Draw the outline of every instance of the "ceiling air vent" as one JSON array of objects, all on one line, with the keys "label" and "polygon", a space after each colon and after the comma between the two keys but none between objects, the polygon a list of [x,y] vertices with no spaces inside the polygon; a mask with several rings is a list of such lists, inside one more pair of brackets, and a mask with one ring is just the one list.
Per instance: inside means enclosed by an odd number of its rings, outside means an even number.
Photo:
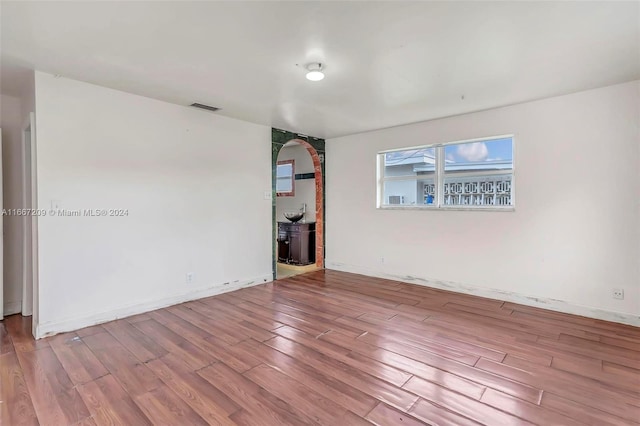
[{"label": "ceiling air vent", "polygon": [[215,111],[219,110],[220,108],[207,105],[199,103],[194,103],[190,105],[190,106],[206,110],[214,112]]}]

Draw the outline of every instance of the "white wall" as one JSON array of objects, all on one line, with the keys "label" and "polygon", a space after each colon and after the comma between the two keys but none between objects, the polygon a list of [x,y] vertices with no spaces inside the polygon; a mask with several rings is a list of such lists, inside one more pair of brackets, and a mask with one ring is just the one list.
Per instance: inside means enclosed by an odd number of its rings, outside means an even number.
[{"label": "white wall", "polygon": [[35,71],[29,70],[24,72],[29,73],[24,79],[22,87],[22,93],[20,98],[21,102],[21,113],[23,120],[24,125],[29,116],[29,114],[35,112]]},{"label": "white wall", "polygon": [[[287,222],[287,219],[282,214],[287,211],[298,211],[302,208],[302,204],[306,203],[306,213],[304,220],[308,223],[316,221],[315,212],[316,195],[315,186],[315,179],[310,179],[295,180],[295,192],[293,197],[277,197],[276,202],[276,220],[280,222]],[[304,146],[297,144],[295,145],[288,145],[282,148],[278,156],[278,161],[294,159],[294,174],[315,173],[312,157]]]},{"label": "white wall", "polygon": [[[446,288],[640,325],[640,130],[640,82],[629,83],[503,108],[327,140],[327,267]],[[381,150],[507,134],[515,134],[516,212],[376,210],[376,154]],[[612,299],[613,287],[625,288],[625,300]]]},{"label": "white wall", "polygon": [[[46,217],[39,220],[39,317],[38,336],[76,328],[239,287],[271,280],[271,200],[264,200],[264,192],[271,189],[270,128],[223,117],[207,112],[154,100],[42,73],[36,73],[38,203],[40,208],[81,209],[127,209],[128,217]],[[195,273],[192,285],[185,282],[188,271]]]},{"label": "white wall", "polygon": [[[0,99],[0,126],[2,130],[2,143],[3,205],[5,209],[17,209],[22,208],[21,184],[22,180],[22,160],[21,153],[23,117],[21,98],[1,94]],[[22,277],[21,273],[22,257],[22,218],[17,216],[5,216],[2,218],[4,227],[4,250],[3,259],[4,263],[3,274],[4,316],[21,312],[22,294]]]},{"label": "white wall", "polygon": [[[29,189],[26,196],[30,198],[25,203],[24,190],[24,174],[27,173],[32,177],[25,183],[30,186],[36,184],[34,177],[34,166],[37,154],[32,142],[35,138],[35,74],[34,70],[28,70],[23,82],[21,97],[22,131],[24,131],[28,122],[30,132],[29,136],[32,141],[21,141],[29,145],[25,154],[26,158],[21,157],[22,162],[29,161],[29,165],[21,164],[22,172],[19,191],[23,207],[33,209],[37,207],[31,200],[36,190]],[[39,321],[38,314],[37,259],[37,243],[32,242],[37,239],[37,216],[30,218],[33,220],[21,223],[20,234],[24,232],[23,226],[27,229],[26,238],[32,239],[28,244],[26,257],[24,264],[26,281],[26,285],[23,291],[22,311],[23,315],[32,315],[32,334],[36,336],[36,329]],[[17,247],[22,252],[26,251],[22,239]]]}]

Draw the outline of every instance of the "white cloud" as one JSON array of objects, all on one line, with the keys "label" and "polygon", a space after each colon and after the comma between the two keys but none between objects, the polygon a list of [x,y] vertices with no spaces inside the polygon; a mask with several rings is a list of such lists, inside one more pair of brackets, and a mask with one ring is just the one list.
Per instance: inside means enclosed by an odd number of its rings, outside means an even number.
[{"label": "white cloud", "polygon": [[473,143],[463,144],[458,146],[456,152],[457,155],[468,161],[484,161],[487,157],[489,153],[486,144],[483,142],[475,142]]}]

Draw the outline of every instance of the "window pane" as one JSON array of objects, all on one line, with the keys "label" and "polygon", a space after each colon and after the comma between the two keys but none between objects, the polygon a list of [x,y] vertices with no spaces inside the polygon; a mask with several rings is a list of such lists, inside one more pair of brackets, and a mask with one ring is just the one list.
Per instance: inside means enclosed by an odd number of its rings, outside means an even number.
[{"label": "window pane", "polygon": [[277,167],[277,176],[278,178],[283,177],[290,177],[292,176],[293,168],[293,164],[291,163],[286,163],[284,164],[278,164]]},{"label": "window pane", "polygon": [[276,192],[281,192],[279,193],[288,192],[292,192],[293,189],[292,186],[291,178],[289,177],[287,178],[278,178],[276,182]]},{"label": "window pane", "polygon": [[445,146],[444,191],[443,202],[445,206],[512,206],[512,198],[513,146],[511,137],[501,139],[455,144]]},{"label": "window pane", "polygon": [[277,177],[276,182],[276,192],[293,192],[293,164],[288,163],[286,164],[277,165],[277,169],[276,173]]},{"label": "window pane", "polygon": [[382,191],[382,205],[389,206],[431,206],[436,207],[459,206],[477,207],[488,206],[513,206],[513,137],[503,137],[494,139],[407,149],[400,151],[381,153],[379,158],[383,160],[382,176],[378,176]]},{"label": "window pane", "polygon": [[383,193],[384,195],[383,204],[388,205],[435,205],[436,201],[435,196],[435,185],[434,172],[427,175],[420,176],[414,179],[385,181],[383,185]]},{"label": "window pane", "polygon": [[424,148],[420,149],[412,149],[408,150],[391,152],[384,155],[384,177],[397,176],[415,176],[422,173],[435,171],[435,148]]},{"label": "window pane", "polygon": [[501,139],[447,145],[445,147],[445,172],[468,172],[498,170],[512,170],[513,166],[513,149],[512,138],[505,138]]}]

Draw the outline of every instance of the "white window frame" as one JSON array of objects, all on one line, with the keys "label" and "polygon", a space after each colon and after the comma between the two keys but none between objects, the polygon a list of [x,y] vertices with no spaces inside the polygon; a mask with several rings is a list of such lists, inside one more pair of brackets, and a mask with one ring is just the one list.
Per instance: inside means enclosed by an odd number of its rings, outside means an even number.
[{"label": "white window frame", "polygon": [[[414,146],[381,151],[377,155],[377,180],[376,203],[377,209],[392,210],[453,210],[476,211],[515,211],[516,201],[516,142],[516,138],[514,134],[501,135],[426,145]],[[512,142],[511,196],[511,205],[503,206],[491,205],[487,206],[481,205],[444,205],[444,199],[445,157],[444,152],[446,146],[495,140],[509,138]],[[384,183],[390,181],[397,181],[410,180],[409,176],[398,176],[384,177],[384,171],[385,163],[384,159],[386,154],[394,152],[435,148],[436,162],[434,181],[437,193],[433,204],[397,205],[384,204]],[[496,172],[475,172],[474,176],[484,175],[494,175]]]},{"label": "white window frame", "polygon": [[[277,161],[276,166],[276,197],[295,197],[295,159],[288,159],[290,160]],[[286,179],[291,181],[291,191],[278,191],[278,179]],[[278,167],[287,164],[291,164],[291,175],[278,175]]]}]

